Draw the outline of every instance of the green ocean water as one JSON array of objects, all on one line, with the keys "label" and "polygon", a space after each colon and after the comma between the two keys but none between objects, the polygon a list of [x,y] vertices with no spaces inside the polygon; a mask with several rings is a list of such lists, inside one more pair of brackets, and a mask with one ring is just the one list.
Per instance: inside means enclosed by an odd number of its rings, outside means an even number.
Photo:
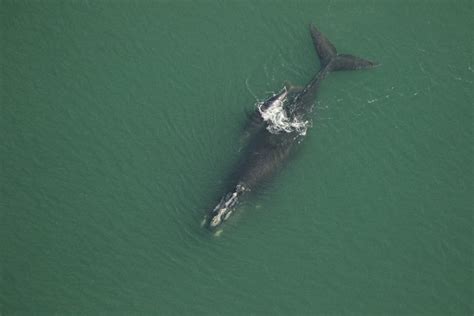
[{"label": "green ocean water", "polygon": [[[473,1],[147,1],[0,1],[0,107],[0,315],[101,315],[106,314],[219,315],[473,315],[473,116]],[[296,157],[259,193],[243,202],[217,238],[201,226],[201,221],[224,192],[224,180],[238,158],[246,115],[256,103],[281,88],[286,80],[303,85],[320,67],[307,30],[311,21],[342,51],[378,61],[382,66],[369,71],[332,73],[322,84],[311,128]]]}]

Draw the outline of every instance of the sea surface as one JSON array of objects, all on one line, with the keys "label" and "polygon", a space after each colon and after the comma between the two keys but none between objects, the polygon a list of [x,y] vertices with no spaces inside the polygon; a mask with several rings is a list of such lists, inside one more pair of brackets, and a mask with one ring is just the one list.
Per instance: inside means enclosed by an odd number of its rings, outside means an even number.
[{"label": "sea surface", "polygon": [[[0,315],[450,315],[473,315],[473,59],[473,1],[248,1],[128,1],[24,1],[0,0]],[[218,237],[200,224],[225,191],[225,180],[240,155],[243,126],[256,103],[281,89],[286,80],[296,85],[305,85],[320,66],[307,29],[311,21],[342,51],[380,62],[381,66],[373,70],[333,73],[323,82],[313,116],[313,126],[288,165],[256,194],[243,201]]]}]

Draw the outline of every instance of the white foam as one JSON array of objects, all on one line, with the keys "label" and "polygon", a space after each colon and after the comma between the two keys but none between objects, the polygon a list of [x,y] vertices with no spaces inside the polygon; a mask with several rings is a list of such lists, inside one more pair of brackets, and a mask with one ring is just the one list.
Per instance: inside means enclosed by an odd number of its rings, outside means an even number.
[{"label": "white foam", "polygon": [[263,119],[268,124],[267,129],[270,133],[277,134],[283,132],[290,133],[294,131],[303,136],[306,135],[307,128],[311,125],[309,121],[302,121],[295,118],[292,120],[289,119],[285,110],[284,105],[285,99],[281,100],[279,99],[274,101],[268,108],[264,109],[262,107],[264,103],[262,102],[257,104],[258,109]]}]

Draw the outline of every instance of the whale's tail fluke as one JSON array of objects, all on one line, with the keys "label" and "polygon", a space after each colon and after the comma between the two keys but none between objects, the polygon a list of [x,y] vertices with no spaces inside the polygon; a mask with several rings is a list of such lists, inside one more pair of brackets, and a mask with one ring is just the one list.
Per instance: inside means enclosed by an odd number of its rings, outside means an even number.
[{"label": "whale's tail fluke", "polygon": [[372,68],[379,65],[375,62],[374,62],[348,54],[338,54],[336,49],[334,45],[312,24],[310,24],[310,31],[314,46],[316,50],[319,57],[322,69],[327,67],[327,71],[352,70],[365,69]]}]

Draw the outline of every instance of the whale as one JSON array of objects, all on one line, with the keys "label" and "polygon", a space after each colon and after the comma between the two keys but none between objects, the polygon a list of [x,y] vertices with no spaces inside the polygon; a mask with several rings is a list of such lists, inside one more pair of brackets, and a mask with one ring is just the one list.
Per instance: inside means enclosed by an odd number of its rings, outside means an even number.
[{"label": "whale", "polygon": [[314,24],[310,24],[309,29],[315,51],[319,59],[320,68],[305,86],[299,87],[286,83],[280,91],[263,101],[257,104],[257,109],[251,114],[246,129],[246,134],[250,136],[238,166],[234,172],[229,187],[222,196],[217,204],[207,215],[204,222],[208,228],[214,231],[230,218],[237,208],[238,204],[246,193],[253,191],[260,187],[264,181],[268,179],[284,166],[291,154],[306,136],[308,130],[311,126],[313,111],[317,93],[324,78],[332,72],[339,71],[369,69],[378,66],[376,62],[349,54],[339,54],[335,47],[318,29]]}]

